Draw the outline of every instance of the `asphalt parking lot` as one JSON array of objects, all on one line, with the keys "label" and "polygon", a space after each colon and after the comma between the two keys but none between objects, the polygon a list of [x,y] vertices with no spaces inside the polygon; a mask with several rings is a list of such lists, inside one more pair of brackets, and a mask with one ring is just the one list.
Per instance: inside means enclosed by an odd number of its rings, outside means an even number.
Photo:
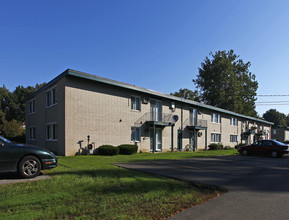
[{"label": "asphalt parking lot", "polygon": [[203,204],[188,209],[172,217],[172,219],[247,219],[288,219],[289,213],[289,156],[281,158],[255,157],[249,156],[245,157],[241,156],[220,156],[222,157],[199,158],[176,160],[165,160],[145,162],[139,162],[124,164],[116,164],[120,167],[142,171],[187,181],[212,185],[227,188],[228,192]]}]

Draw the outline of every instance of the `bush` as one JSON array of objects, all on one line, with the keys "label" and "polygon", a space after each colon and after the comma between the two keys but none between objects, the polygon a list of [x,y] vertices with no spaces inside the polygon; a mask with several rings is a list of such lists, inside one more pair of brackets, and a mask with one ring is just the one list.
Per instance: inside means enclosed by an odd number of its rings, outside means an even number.
[{"label": "bush", "polygon": [[209,150],[222,150],[223,149],[223,145],[221,144],[213,143],[208,146]]},{"label": "bush", "polygon": [[235,149],[239,149],[241,146],[245,146],[246,144],[245,143],[241,143],[237,145],[236,144]]},{"label": "bush", "polygon": [[120,145],[119,148],[120,152],[119,150],[119,154],[130,155],[136,153],[137,153],[138,149],[138,146],[136,145],[126,144],[122,144],[124,145]]},{"label": "bush", "polygon": [[225,146],[224,149],[224,150],[228,150],[233,149],[233,148],[229,146]]},{"label": "bush", "polygon": [[111,145],[103,145],[99,147],[98,150],[97,154],[100,155],[109,155],[111,156],[119,154],[119,148],[117,147],[115,147]]}]

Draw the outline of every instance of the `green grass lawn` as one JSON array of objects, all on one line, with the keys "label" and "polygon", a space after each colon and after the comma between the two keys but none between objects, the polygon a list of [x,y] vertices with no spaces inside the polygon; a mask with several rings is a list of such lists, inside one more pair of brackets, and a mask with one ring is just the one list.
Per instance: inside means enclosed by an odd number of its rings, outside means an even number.
[{"label": "green grass lawn", "polygon": [[135,161],[144,161],[166,159],[176,159],[213,156],[228,155],[236,154],[236,150],[222,150],[218,151],[211,151],[162,153],[156,154],[144,153],[127,156],[123,155],[113,156],[89,156],[59,157],[59,165],[57,168],[43,172],[52,176],[52,179],[31,182],[0,186],[0,219],[159,219],[171,216],[175,213],[184,209],[203,202],[221,193],[221,190],[205,187],[197,187],[187,183],[171,179],[116,167],[111,164]]}]

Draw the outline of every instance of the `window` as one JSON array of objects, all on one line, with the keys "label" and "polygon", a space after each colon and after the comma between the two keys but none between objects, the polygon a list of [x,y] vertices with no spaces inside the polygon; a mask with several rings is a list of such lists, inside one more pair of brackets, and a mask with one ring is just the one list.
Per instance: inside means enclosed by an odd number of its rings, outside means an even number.
[{"label": "window", "polygon": [[29,103],[29,114],[35,113],[35,100],[31,101]]},{"label": "window", "polygon": [[231,118],[230,125],[233,126],[238,126],[238,122],[237,118]]},{"label": "window", "polygon": [[213,113],[212,112],[211,118],[211,122],[215,123],[219,123],[220,125],[221,121],[221,116],[219,114]]},{"label": "window", "polygon": [[211,142],[220,143],[221,143],[221,134],[215,133],[211,133]]},{"label": "window", "polygon": [[276,133],[276,129],[272,129],[272,134],[276,135],[277,131]]},{"label": "window", "polygon": [[131,109],[134,110],[140,111],[140,99],[141,98],[132,96],[131,99]]},{"label": "window", "polygon": [[230,142],[238,142],[238,135],[230,135]]},{"label": "window", "polygon": [[53,141],[57,140],[57,124],[55,123],[51,124],[46,125],[46,140],[53,140]]},{"label": "window", "polygon": [[57,99],[56,94],[57,92],[56,88],[54,88],[46,92],[46,105],[47,107],[57,104]]},{"label": "window", "polygon": [[29,140],[35,140],[36,138],[36,128],[34,127],[30,127],[29,130]]},{"label": "window", "polygon": [[140,142],[140,128],[132,127],[131,130],[131,142]]}]

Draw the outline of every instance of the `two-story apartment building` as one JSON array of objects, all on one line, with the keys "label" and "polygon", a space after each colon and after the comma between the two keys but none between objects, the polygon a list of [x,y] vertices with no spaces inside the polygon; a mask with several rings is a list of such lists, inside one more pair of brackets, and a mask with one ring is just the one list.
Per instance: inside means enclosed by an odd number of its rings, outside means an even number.
[{"label": "two-story apartment building", "polygon": [[130,143],[137,144],[141,152],[165,152],[173,150],[185,150],[189,145],[195,149],[206,149],[210,143],[219,143],[233,147],[239,143],[250,143],[258,139],[270,138],[272,123],[256,118],[246,116],[222,109],[158,92],[128,84],[73,70],[68,69],[37,91],[26,104],[26,116],[27,142],[46,148],[60,155],[75,155],[82,152],[88,141],[86,137],[90,136],[90,142],[94,143],[96,147],[105,144],[117,145]]}]

